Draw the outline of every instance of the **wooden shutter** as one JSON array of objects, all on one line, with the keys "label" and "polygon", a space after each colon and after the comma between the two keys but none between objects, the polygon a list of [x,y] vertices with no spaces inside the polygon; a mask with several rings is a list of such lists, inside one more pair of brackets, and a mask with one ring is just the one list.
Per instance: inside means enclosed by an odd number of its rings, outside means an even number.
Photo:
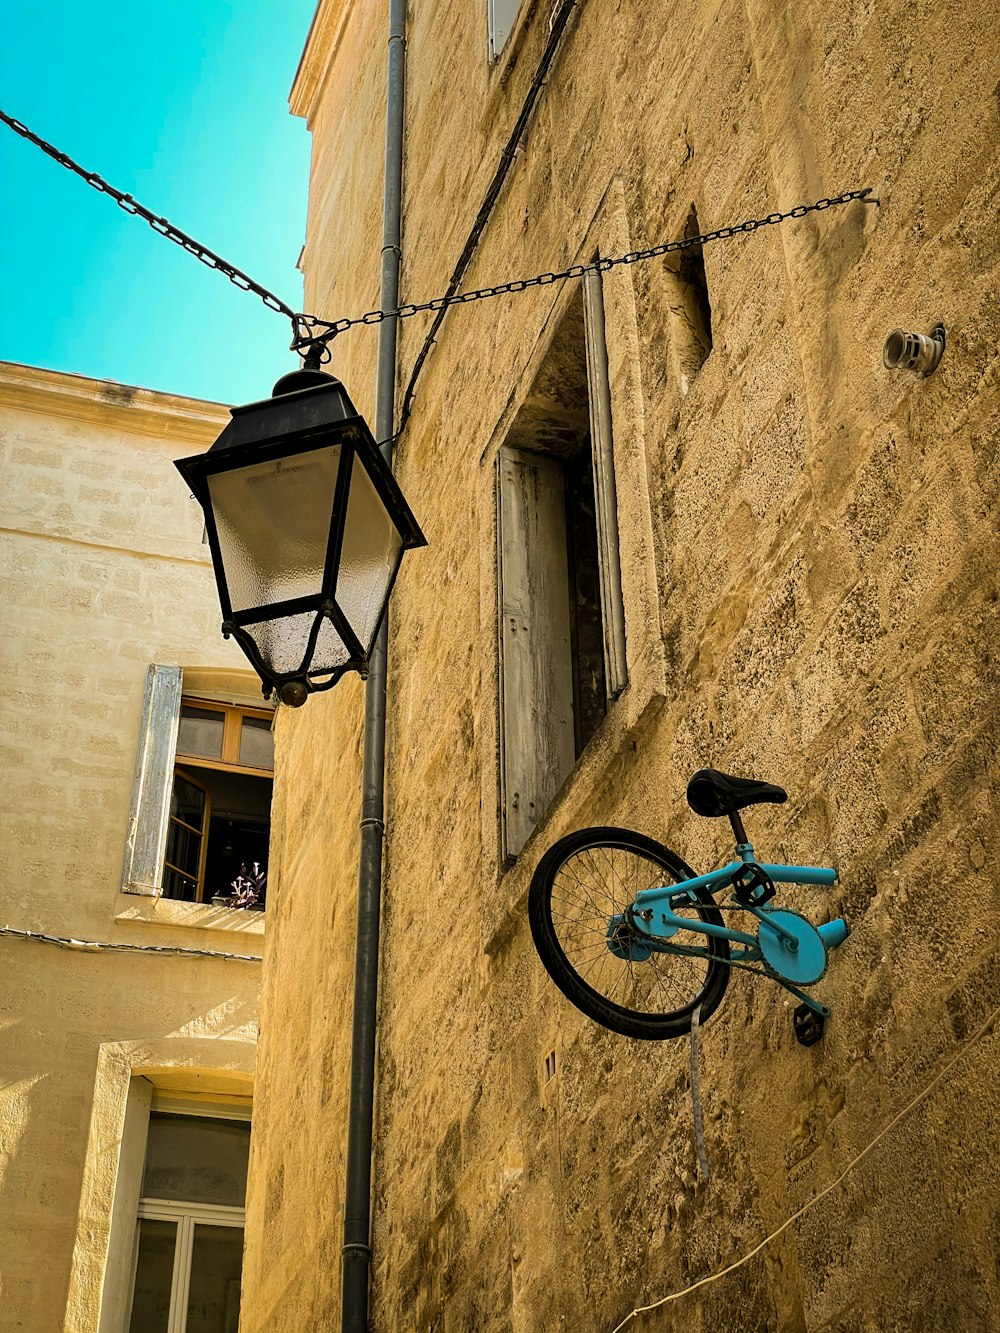
[{"label": "wooden shutter", "polygon": [[498,458],[498,534],[500,678],[500,751],[502,850],[505,857],[516,857],[575,762],[569,594],[563,467],[557,460],[504,447]]},{"label": "wooden shutter", "polygon": [[125,853],[122,888],[124,892],[156,896],[162,891],[162,870],[165,851],[182,688],[182,671],[176,666],[150,665],[148,669]]},{"label": "wooden shutter", "polygon": [[610,390],[605,331],[605,316],[601,275],[595,271],[584,274],[583,282],[589,401],[603,630],[606,689],[609,701],[619,695],[627,683],[626,644],[618,532],[618,516],[614,464]]}]

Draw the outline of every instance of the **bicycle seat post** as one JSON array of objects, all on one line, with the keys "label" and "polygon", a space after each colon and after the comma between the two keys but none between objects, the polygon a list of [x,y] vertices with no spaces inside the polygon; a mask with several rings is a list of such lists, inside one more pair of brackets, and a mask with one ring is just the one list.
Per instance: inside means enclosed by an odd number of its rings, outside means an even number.
[{"label": "bicycle seat post", "polygon": [[752,860],[752,852],[739,810],[731,810],[728,816],[737,846],[737,850],[743,860]]}]

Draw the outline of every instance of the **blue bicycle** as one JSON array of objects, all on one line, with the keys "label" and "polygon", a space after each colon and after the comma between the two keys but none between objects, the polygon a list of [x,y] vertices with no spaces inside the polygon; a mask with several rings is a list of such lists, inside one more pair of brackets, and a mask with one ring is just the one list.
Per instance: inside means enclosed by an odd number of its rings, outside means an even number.
[{"label": "blue bicycle", "polygon": [[[796,1038],[807,1046],[821,1038],[829,1008],[803,991],[825,975],[828,951],[845,941],[849,929],[841,917],[816,927],[799,913],[776,905],[776,883],[831,887],[837,878],[835,869],[757,863],[739,812],[750,805],[785,802],[787,793],[775,785],[702,768],[689,781],[686,797],[694,813],[708,818],[728,817],[736,840],[735,859],[719,869],[699,876],[667,847],[638,832],[611,827],[588,828],[566,835],[546,852],[533,874],[529,894],[529,918],[534,943],[547,972],[566,997],[589,1017],[613,1031],[634,1038],[653,1040],[677,1037],[689,1032],[696,1008],[701,1023],[719,1007],[734,966],[774,980],[802,1002],[793,1015]],[[737,929],[724,923],[722,912],[742,913],[750,930]]]}]

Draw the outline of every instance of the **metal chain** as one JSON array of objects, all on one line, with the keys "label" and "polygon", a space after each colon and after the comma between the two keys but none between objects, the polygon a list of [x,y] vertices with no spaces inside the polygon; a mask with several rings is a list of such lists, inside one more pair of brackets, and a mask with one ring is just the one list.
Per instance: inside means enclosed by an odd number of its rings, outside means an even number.
[{"label": "metal chain", "polygon": [[267,307],[289,318],[293,323],[300,318],[286,303],[238,269],[163,218],[154,214],[129,195],[116,189],[94,172],[89,172],[58,149],[41,138],[21,122],[0,110],[0,119],[19,135],[34,144],[58,163],[73,172],[96,190],[109,196],[126,212],[140,217],[148,223],[155,231],[181,246],[206,266],[220,272],[239,288],[256,294]]},{"label": "metal chain", "polygon": [[360,316],[329,321],[303,314],[294,317],[295,334],[291,347],[295,349],[324,344],[351,327],[377,324],[388,318],[404,319],[425,311],[439,311],[448,307],[477,301],[583,276],[587,272],[606,272],[618,267],[755,231],[761,228],[857,200],[877,206],[879,200],[867,197],[871,194],[871,186],[820,200],[807,205],[799,205],[783,213],[774,212],[761,219],[751,219],[735,225],[722,227],[693,237],[663,243],[615,257],[601,258],[586,264],[576,264],[563,269],[418,303],[403,304],[393,311],[372,310]]},{"label": "metal chain", "polygon": [[11,116],[0,110],[0,120],[98,191],[111,197],[125,212],[141,217],[157,232],[177,244],[208,267],[218,271],[237,287],[257,295],[267,307],[287,317],[293,325],[292,350],[309,349],[316,360],[330,360],[329,344],[339,333],[360,325],[376,325],[389,318],[405,319],[423,312],[430,312],[579,277],[589,272],[608,272],[612,269],[732,237],[857,200],[876,205],[870,187],[849,191],[790,209],[679,240],[666,242],[615,257],[601,258],[586,264],[575,264],[564,269],[416,303],[406,303],[391,311],[373,310],[357,317],[328,321],[305,313],[296,313],[278,297],[162,217],[152,213],[130,195],[116,189],[97,174],[87,170]]}]

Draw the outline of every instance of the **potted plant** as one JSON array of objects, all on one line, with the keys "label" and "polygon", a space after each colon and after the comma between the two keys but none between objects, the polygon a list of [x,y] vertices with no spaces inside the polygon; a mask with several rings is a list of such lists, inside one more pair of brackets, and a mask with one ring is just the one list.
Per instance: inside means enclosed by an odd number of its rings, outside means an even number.
[{"label": "potted plant", "polygon": [[246,863],[241,864],[240,871],[230,886],[232,892],[227,895],[217,895],[212,898],[212,905],[228,907],[238,910],[265,911],[267,882],[267,873],[258,862],[254,862],[249,870]]}]

